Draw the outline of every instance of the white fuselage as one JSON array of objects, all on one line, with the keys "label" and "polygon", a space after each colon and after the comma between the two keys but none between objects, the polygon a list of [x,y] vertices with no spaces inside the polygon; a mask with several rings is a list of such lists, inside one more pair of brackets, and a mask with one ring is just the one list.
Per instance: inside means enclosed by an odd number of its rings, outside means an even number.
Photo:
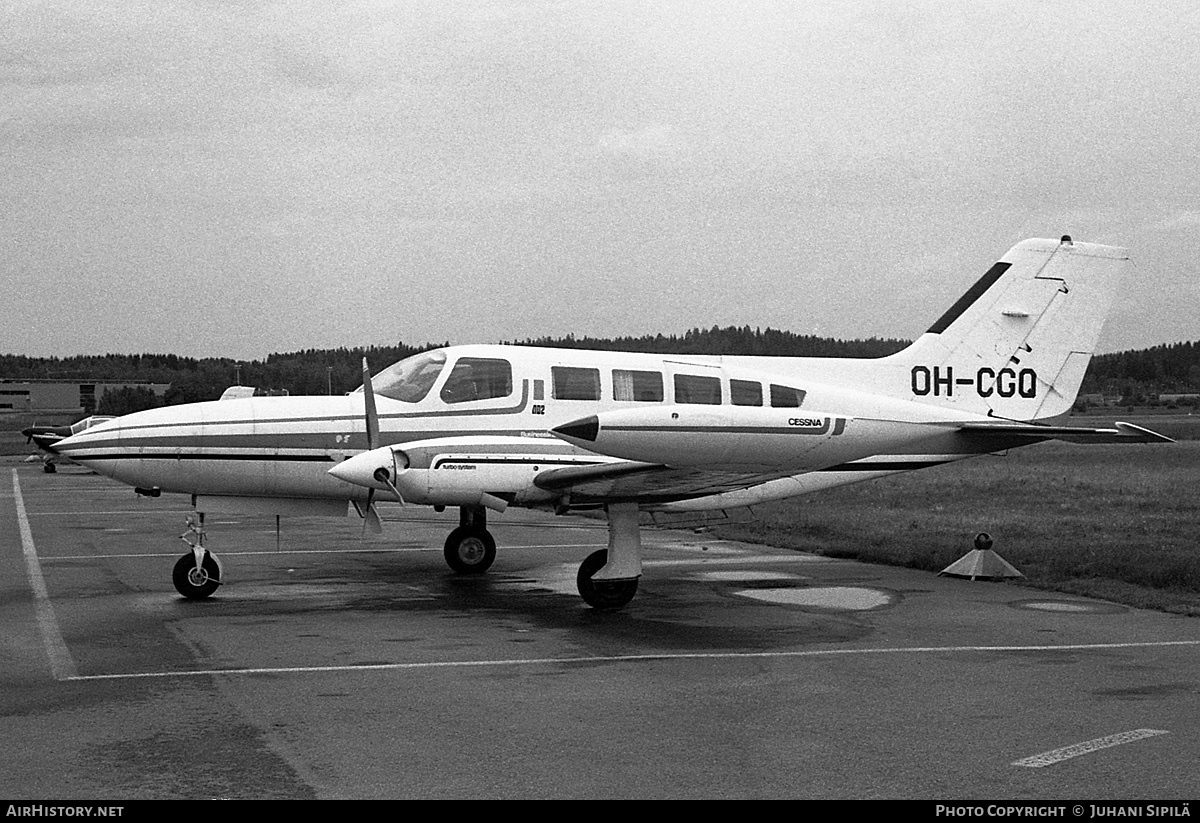
[{"label": "white fuselage", "polygon": [[[510,504],[553,505],[557,494],[537,487],[532,479],[550,468],[604,463],[616,459],[772,475],[746,490],[657,502],[657,508],[705,508],[749,503],[979,454],[952,433],[953,423],[979,416],[836,385],[836,361],[793,358],[702,357],[505,346],[458,346],[404,360],[375,378],[380,445],[403,448],[413,474],[403,492],[408,502],[469,506],[477,492],[505,492]],[[328,470],[368,449],[362,391],[342,397],[257,397],[168,407],[125,416],[65,440],[59,446],[68,457],[134,487],[203,496],[351,501],[366,499],[367,488],[330,476]],[[595,450],[585,440],[557,438],[550,430],[595,416],[604,423]],[[856,364],[846,374],[859,381],[866,361],[844,361]]]}]

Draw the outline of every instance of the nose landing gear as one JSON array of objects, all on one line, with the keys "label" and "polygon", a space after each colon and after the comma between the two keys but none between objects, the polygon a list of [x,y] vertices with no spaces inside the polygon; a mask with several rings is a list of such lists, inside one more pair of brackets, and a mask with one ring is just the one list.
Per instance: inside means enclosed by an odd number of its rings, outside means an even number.
[{"label": "nose landing gear", "polygon": [[213,594],[221,583],[221,566],[216,557],[203,547],[204,540],[203,513],[189,513],[186,520],[188,528],[180,537],[191,549],[176,562],[171,576],[178,593],[190,600],[198,600],[206,598]]}]

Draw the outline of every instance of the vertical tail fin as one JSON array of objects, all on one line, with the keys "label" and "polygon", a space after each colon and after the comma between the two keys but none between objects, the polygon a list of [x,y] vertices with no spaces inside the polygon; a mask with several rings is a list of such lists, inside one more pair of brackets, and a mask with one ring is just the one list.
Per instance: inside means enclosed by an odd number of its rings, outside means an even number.
[{"label": "vertical tail fin", "polygon": [[1086,243],[1074,243],[1066,236],[1059,241],[1032,238],[1019,243],[1007,253],[923,335],[904,350],[883,360],[891,367],[903,367],[910,379],[905,398],[976,413],[1023,421],[1055,417],[1068,411],[1074,402],[1120,280],[1131,265],[1126,249]]}]

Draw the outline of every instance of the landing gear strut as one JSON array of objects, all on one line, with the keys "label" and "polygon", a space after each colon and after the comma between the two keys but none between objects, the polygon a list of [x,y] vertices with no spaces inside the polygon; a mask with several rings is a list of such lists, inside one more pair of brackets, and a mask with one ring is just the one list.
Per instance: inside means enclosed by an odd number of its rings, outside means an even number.
[{"label": "landing gear strut", "polygon": [[460,574],[482,574],[491,566],[495,559],[496,551],[495,541],[486,528],[486,509],[481,506],[463,506],[460,510],[460,524],[447,538],[444,549],[444,557],[451,569]]},{"label": "landing gear strut", "polygon": [[188,530],[179,537],[192,548],[178,560],[174,567],[172,576],[173,582],[178,592],[187,599],[196,600],[207,598],[215,592],[221,581],[221,569],[219,561],[203,547],[204,540],[203,513],[189,513],[187,517]]}]

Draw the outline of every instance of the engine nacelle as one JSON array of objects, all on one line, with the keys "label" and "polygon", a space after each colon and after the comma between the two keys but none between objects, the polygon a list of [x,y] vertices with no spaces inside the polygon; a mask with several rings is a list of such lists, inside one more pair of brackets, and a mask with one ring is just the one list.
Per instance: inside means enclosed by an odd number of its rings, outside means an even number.
[{"label": "engine nacelle", "polygon": [[501,511],[509,503],[534,504],[552,501],[557,494],[536,487],[534,480],[541,472],[568,466],[585,465],[612,460],[581,449],[567,448],[556,439],[472,436],[415,442],[398,446],[387,446],[357,455],[330,470],[330,474],[353,484],[387,492],[391,484],[406,502],[427,505],[463,506],[482,505]]},{"label": "engine nacelle", "polygon": [[482,505],[501,510],[508,502],[526,503],[552,499],[552,495],[537,488],[533,482],[537,474],[549,467],[561,465],[559,461],[549,464],[544,455],[493,455],[462,453],[446,453],[433,456],[427,468],[401,468],[405,455],[397,453],[393,482],[406,501],[419,504],[455,506]]}]

